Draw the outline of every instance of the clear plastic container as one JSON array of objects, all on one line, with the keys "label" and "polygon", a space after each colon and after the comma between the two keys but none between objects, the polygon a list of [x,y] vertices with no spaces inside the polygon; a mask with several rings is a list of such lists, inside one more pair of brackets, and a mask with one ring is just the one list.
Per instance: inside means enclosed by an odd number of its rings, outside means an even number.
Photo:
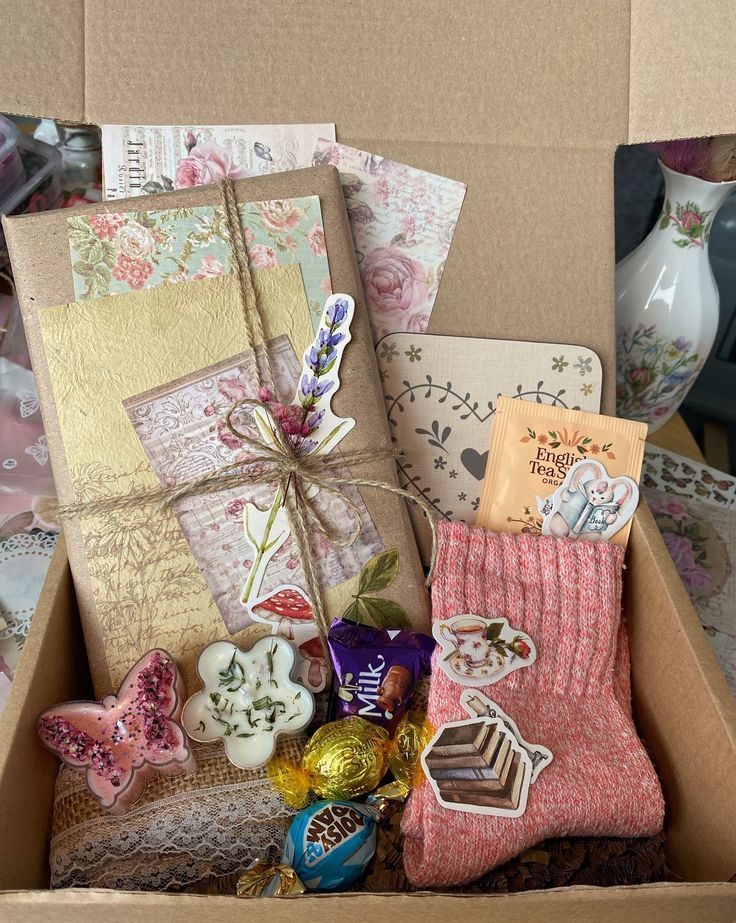
[{"label": "clear plastic container", "polygon": [[0,115],[0,200],[13,194],[25,181],[25,171],[19,147],[20,134],[14,123]]},{"label": "clear plastic container", "polygon": [[[17,140],[17,149],[20,153],[24,175],[22,184],[6,195],[0,190],[0,214],[6,215],[27,213],[61,207],[63,199],[63,171],[61,155],[57,149],[34,139],[21,135]],[[0,270],[9,262],[4,235],[0,225]]]}]

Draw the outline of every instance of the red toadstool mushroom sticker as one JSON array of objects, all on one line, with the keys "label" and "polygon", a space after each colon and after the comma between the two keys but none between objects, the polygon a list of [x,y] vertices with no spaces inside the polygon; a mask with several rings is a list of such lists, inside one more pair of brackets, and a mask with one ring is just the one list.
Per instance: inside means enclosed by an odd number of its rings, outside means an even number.
[{"label": "red toadstool mushroom sticker", "polygon": [[283,620],[287,620],[296,622],[313,621],[313,612],[310,602],[302,590],[295,586],[286,585],[278,588],[274,593],[253,602],[249,607],[255,620],[267,622],[277,622]]},{"label": "red toadstool mushroom sticker", "polygon": [[272,628],[272,633],[286,638],[298,652],[294,676],[312,692],[319,692],[325,688],[327,680],[327,663],[314,621],[312,608],[309,599],[301,588],[294,585],[281,585],[273,592],[249,602],[248,609],[254,621],[269,624]]}]

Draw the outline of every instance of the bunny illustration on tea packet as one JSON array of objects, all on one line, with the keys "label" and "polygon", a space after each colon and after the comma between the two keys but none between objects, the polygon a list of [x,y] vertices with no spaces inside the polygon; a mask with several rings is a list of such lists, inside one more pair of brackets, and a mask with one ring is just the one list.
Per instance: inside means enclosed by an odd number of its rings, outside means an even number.
[{"label": "bunny illustration on tea packet", "polygon": [[637,483],[627,476],[610,478],[604,464],[596,461],[577,462],[571,467],[561,485],[547,501],[548,512],[544,520],[542,531],[545,534],[574,539],[581,538],[588,540],[606,540],[616,533],[629,521],[638,503],[639,493]]}]

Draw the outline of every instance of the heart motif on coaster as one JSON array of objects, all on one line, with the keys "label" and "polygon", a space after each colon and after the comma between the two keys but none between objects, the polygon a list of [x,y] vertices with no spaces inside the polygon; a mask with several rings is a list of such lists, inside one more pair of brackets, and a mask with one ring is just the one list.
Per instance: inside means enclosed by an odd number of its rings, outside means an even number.
[{"label": "heart motif on coaster", "polygon": [[[478,508],[498,399],[501,394],[561,408],[573,408],[594,412],[599,411],[602,376],[601,362],[592,350],[579,346],[406,333],[393,333],[381,339],[376,348],[392,440],[403,456],[397,465],[401,486],[425,500],[439,517],[474,524]],[[424,563],[429,563],[431,542],[428,528],[420,516],[412,515]]]},{"label": "heart motif on coaster", "polygon": [[473,448],[467,448],[462,451],[460,458],[463,465],[470,474],[480,482],[484,479],[487,462],[488,461],[489,451],[480,453]]}]

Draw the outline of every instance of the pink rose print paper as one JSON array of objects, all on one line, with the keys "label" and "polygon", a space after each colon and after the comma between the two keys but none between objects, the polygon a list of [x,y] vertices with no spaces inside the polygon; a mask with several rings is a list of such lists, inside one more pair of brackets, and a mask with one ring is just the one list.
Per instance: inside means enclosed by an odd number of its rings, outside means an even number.
[{"label": "pink rose print paper", "polygon": [[671,557],[688,592],[733,693],[736,694],[736,520],[736,480],[732,475],[704,465],[692,459],[664,451],[654,446],[647,446],[642,473],[642,489]]},{"label": "pink rose print paper", "polygon": [[209,184],[225,176],[233,180],[309,166],[316,139],[323,137],[335,137],[334,125],[328,124],[308,125],[241,125],[193,126],[102,125],[103,164],[105,180],[104,197],[109,200]]},{"label": "pink rose print paper", "polygon": [[313,165],[332,164],[339,169],[375,342],[388,333],[399,332],[424,333],[429,322],[466,189],[463,183],[449,179],[321,138],[315,147]]}]

